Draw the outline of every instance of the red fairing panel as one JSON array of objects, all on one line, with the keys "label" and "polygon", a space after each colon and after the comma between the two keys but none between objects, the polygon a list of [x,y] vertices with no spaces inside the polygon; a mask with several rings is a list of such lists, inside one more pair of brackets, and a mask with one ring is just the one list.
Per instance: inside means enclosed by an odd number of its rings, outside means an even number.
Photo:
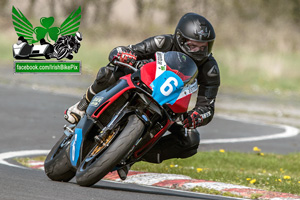
[{"label": "red fairing panel", "polygon": [[122,79],[126,80],[130,88],[131,88],[135,87],[131,80],[131,74],[127,74],[129,75],[126,75],[120,78],[121,79]]},{"label": "red fairing panel", "polygon": [[156,62],[151,62],[144,65],[140,70],[142,83],[143,81],[148,87],[152,89],[153,88],[149,85],[155,80],[156,70]]},{"label": "red fairing panel", "polygon": [[126,80],[129,86],[123,89],[117,93],[111,98],[106,101],[101,105],[105,105],[106,106],[102,107],[100,112],[96,115],[95,114],[95,113],[90,117],[95,118],[99,118],[99,117],[104,111],[107,107],[108,107],[118,98],[125,92],[130,89],[135,88],[135,87],[131,80],[131,74],[129,74],[127,75],[122,77],[119,79],[123,79]]},{"label": "red fairing panel", "polygon": [[168,105],[174,113],[182,113],[187,112],[187,111],[191,97],[192,95],[190,94],[182,98],[177,100],[173,105],[168,104]]},{"label": "red fairing panel", "polygon": [[[149,85],[155,80],[156,76],[156,68],[157,70],[156,62],[152,62],[143,66],[140,70],[141,75],[141,79],[148,87],[152,89],[153,88]],[[182,94],[173,105],[169,104],[168,105],[174,113],[182,113],[187,112],[187,111],[191,97],[191,94],[185,94],[185,92],[182,93]],[[180,76],[180,78],[184,80],[190,77],[185,76],[177,71],[173,70],[167,66],[167,70],[173,72],[179,76]]]}]

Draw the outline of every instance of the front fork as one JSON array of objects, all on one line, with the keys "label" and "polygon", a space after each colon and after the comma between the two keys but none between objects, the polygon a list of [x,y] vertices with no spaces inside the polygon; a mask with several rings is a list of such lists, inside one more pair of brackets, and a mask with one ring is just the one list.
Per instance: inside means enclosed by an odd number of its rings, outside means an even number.
[{"label": "front fork", "polygon": [[107,125],[108,126],[103,127],[103,128],[99,134],[94,137],[94,139],[97,143],[102,144],[106,139],[110,133],[115,127],[116,125],[124,115],[123,116],[123,112],[125,109],[129,104],[128,100],[124,105],[119,111],[118,113],[114,115],[112,119]]}]

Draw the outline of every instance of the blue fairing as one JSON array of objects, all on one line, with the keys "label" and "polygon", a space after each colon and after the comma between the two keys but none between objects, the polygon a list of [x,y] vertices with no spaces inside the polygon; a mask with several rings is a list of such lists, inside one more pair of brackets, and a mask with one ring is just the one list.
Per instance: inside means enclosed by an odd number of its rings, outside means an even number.
[{"label": "blue fairing", "polygon": [[73,141],[71,142],[70,151],[70,157],[71,163],[74,167],[75,165],[76,167],[77,163],[80,153],[80,149],[82,141],[82,129],[80,128],[75,128],[75,133]]},{"label": "blue fairing", "polygon": [[153,81],[150,85],[153,89],[152,97],[161,105],[168,103],[172,105],[175,103],[181,92],[183,88],[184,84],[180,77],[173,72],[171,71],[165,71]]},{"label": "blue fairing", "polygon": [[80,120],[75,129],[75,132],[71,142],[70,149],[70,159],[71,163],[75,168],[80,163],[81,155],[81,150],[84,143],[86,137],[90,130],[93,126],[93,122],[90,118],[89,120],[85,114],[81,120]]}]

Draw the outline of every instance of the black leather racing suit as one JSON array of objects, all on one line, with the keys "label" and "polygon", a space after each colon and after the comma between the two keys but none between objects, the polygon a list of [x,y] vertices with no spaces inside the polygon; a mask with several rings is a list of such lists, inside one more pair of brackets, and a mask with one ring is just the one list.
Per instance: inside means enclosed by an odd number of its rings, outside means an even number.
[{"label": "black leather racing suit", "polygon": [[65,35],[58,38],[57,42],[53,45],[56,52],[59,52],[61,48],[62,49],[67,49],[69,52],[66,57],[69,55],[71,55],[71,58],[73,58],[72,52],[75,51],[73,52],[77,53],[81,45],[80,43],[76,41],[75,36],[71,35]]},{"label": "black leather racing suit", "polygon": [[[189,129],[187,136],[185,136],[185,131],[182,125],[176,123],[169,128],[171,134],[161,138],[157,144],[144,156],[144,160],[155,163],[159,163],[170,158],[183,158],[192,156],[196,153],[200,140],[199,132],[195,129]],[[213,119],[215,101],[220,83],[220,77],[218,64],[211,54],[207,59],[198,62],[194,60],[198,67],[198,76],[197,80],[199,85],[198,95],[196,105],[194,109],[200,114],[202,115],[203,121],[202,126],[207,124]],[[137,44],[124,47],[117,47],[110,52],[109,59],[112,60],[115,54],[121,51],[127,50],[131,51],[137,55],[137,60],[155,59],[155,52],[159,51],[163,52],[172,51],[180,51],[174,43],[174,35],[168,34],[170,35],[162,35],[151,37]],[[131,72],[123,68],[116,71],[107,66],[100,69],[94,82],[88,89],[84,96],[87,100],[89,102],[95,94],[105,89],[118,80],[122,76]],[[79,104],[85,106],[87,105]]]}]

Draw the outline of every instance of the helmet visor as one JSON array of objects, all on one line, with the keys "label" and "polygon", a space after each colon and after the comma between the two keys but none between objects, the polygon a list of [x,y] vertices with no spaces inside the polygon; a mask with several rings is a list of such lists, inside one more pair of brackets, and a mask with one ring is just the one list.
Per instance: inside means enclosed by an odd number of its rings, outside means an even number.
[{"label": "helmet visor", "polygon": [[189,56],[198,61],[200,61],[209,55],[211,52],[214,41],[215,40],[209,41],[201,41],[193,40],[183,36],[179,31],[176,34],[176,40],[178,45],[181,50]]},{"label": "helmet visor", "polygon": [[208,52],[208,42],[202,42],[190,40],[187,40],[183,45],[187,52],[192,53],[204,53]]}]

